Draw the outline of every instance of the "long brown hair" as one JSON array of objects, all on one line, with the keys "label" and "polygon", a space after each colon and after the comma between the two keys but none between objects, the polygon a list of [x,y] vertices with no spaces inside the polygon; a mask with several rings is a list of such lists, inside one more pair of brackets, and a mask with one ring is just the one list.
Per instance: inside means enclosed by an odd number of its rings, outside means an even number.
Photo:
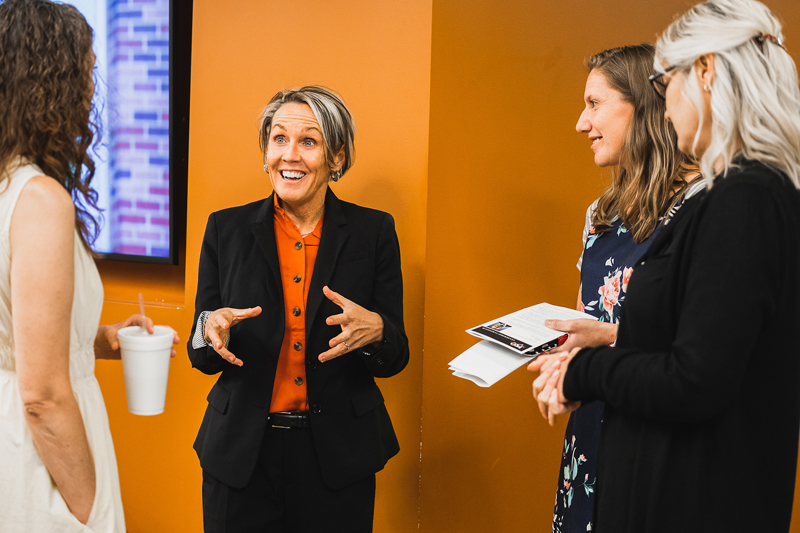
[{"label": "long brown hair", "polygon": [[5,0],[0,6],[0,182],[8,179],[10,167],[18,157],[37,165],[43,173],[56,179],[71,194],[76,210],[76,226],[84,243],[93,243],[99,229],[98,223],[88,209],[97,209],[97,193],[89,186],[96,166],[87,153],[92,144],[97,128],[93,119],[95,112],[92,102],[94,88],[93,79],[92,29],[77,9],[70,5],[56,4],[48,0]]},{"label": "long brown hair", "polygon": [[648,78],[653,71],[654,47],[648,43],[609,49],[592,56],[587,63],[589,72],[596,70],[603,75],[609,86],[620,93],[625,101],[633,104],[634,110],[621,153],[621,161],[625,163],[614,168],[611,186],[601,195],[592,217],[592,224],[597,232],[607,232],[616,217],[620,217],[636,243],[640,243],[647,239],[657,227],[659,218],[665,214],[672,198],[676,201],[680,195],[672,195],[673,186],[683,184],[683,176],[697,170],[695,161],[677,149],[677,136],[672,125],[664,119],[665,103],[650,86]]}]

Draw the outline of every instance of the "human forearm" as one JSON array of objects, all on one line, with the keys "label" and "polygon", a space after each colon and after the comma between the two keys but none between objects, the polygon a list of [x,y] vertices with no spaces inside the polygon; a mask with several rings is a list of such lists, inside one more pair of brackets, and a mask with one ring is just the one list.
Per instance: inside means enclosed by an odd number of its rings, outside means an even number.
[{"label": "human forearm", "polygon": [[9,234],[11,253],[11,295],[16,373],[24,415],[37,450],[70,509],[81,522],[87,522],[95,492],[95,474],[84,426],[70,383],[70,335],[75,273],[74,229],[75,211],[69,193],[53,179],[41,176],[32,179],[23,191],[15,209]]},{"label": "human forearm", "polygon": [[408,340],[404,332],[393,325],[386,317],[382,316],[384,326],[383,331],[383,340],[375,346],[371,345],[365,346],[363,351],[359,351],[371,373],[376,377],[390,377],[397,374],[405,368],[409,360],[409,351]]},{"label": "human forearm", "polygon": [[[206,343],[205,331],[198,331],[198,327],[204,329],[207,318],[214,311],[223,307],[223,302],[221,296],[216,224],[215,213],[209,216],[201,250],[198,274],[198,281],[195,302],[195,313],[192,329],[188,339],[187,348],[187,353],[193,367],[208,375],[219,373],[229,366],[214,349],[211,344],[195,343],[196,339],[201,339]],[[204,312],[210,312],[202,322],[199,316]]]},{"label": "human forearm", "polygon": [[374,377],[390,377],[402,371],[408,363],[410,354],[408,340],[404,327],[403,296],[403,284],[399,244],[395,230],[393,218],[389,215],[385,215],[378,247],[378,255],[375,288],[371,310],[380,316],[383,324],[381,346],[380,351],[368,350],[375,355],[364,360]]},{"label": "human forearm", "polygon": [[85,524],[89,517],[94,499],[96,487],[95,468],[84,425],[76,400],[70,390],[53,398],[24,401],[24,413],[33,441],[40,456],[70,510],[80,522]]}]

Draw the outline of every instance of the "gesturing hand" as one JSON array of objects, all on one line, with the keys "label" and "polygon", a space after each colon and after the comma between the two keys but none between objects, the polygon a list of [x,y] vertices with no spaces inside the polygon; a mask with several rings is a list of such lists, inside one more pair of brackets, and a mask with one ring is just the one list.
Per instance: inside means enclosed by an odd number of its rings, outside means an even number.
[{"label": "gesturing hand", "polygon": [[230,328],[243,320],[257,316],[262,312],[261,306],[247,309],[223,308],[216,310],[209,315],[206,320],[204,334],[205,338],[219,355],[229,362],[238,366],[243,366],[243,362],[226,348],[226,341],[228,337]]},{"label": "gesturing hand", "polygon": [[562,345],[547,352],[547,354],[566,354],[576,348],[593,347],[608,345],[614,343],[616,338],[618,325],[590,319],[574,319],[572,320],[545,320],[545,326],[551,329],[565,332],[569,335],[567,341]]},{"label": "gesturing hand", "polygon": [[383,341],[383,333],[384,325],[381,316],[358,305],[325,286],[323,290],[324,295],[334,303],[342,308],[342,313],[328,317],[326,321],[328,325],[341,325],[342,332],[329,341],[330,350],[320,354],[319,360],[323,362],[333,359],[358,348],[366,345]]}]

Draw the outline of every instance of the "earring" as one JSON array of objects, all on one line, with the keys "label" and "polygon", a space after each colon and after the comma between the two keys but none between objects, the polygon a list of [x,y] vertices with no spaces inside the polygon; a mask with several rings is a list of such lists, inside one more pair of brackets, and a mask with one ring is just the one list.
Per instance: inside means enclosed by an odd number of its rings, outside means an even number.
[{"label": "earring", "polygon": [[342,171],[340,170],[336,170],[331,173],[331,177],[330,179],[335,182],[338,182],[342,175]]},{"label": "earring", "polygon": [[708,92],[709,90],[708,86],[706,85],[704,85],[703,88],[705,92]]},{"label": "earring", "polygon": [[263,170],[265,173],[269,173],[266,163],[265,165],[264,163]]}]

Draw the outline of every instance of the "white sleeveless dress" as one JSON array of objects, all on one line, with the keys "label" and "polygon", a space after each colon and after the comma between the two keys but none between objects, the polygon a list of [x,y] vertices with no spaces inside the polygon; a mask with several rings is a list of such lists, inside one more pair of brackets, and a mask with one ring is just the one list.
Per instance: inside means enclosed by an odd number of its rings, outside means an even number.
[{"label": "white sleeveless dress", "polygon": [[25,421],[16,372],[11,300],[9,228],[15,206],[22,190],[31,178],[44,173],[33,165],[24,165],[12,170],[11,177],[0,184],[0,533],[37,533],[41,532],[78,533],[125,533],[125,527],[117,467],[107,414],[99,385],[94,374],[95,359],[93,346],[99,323],[103,300],[102,283],[94,262],[76,232],[74,253],[75,271],[74,299],[71,314],[70,347],[70,376],[73,390],[83,418],[96,469],[96,495],[87,525],[83,525],[72,515],[38,454]]}]

